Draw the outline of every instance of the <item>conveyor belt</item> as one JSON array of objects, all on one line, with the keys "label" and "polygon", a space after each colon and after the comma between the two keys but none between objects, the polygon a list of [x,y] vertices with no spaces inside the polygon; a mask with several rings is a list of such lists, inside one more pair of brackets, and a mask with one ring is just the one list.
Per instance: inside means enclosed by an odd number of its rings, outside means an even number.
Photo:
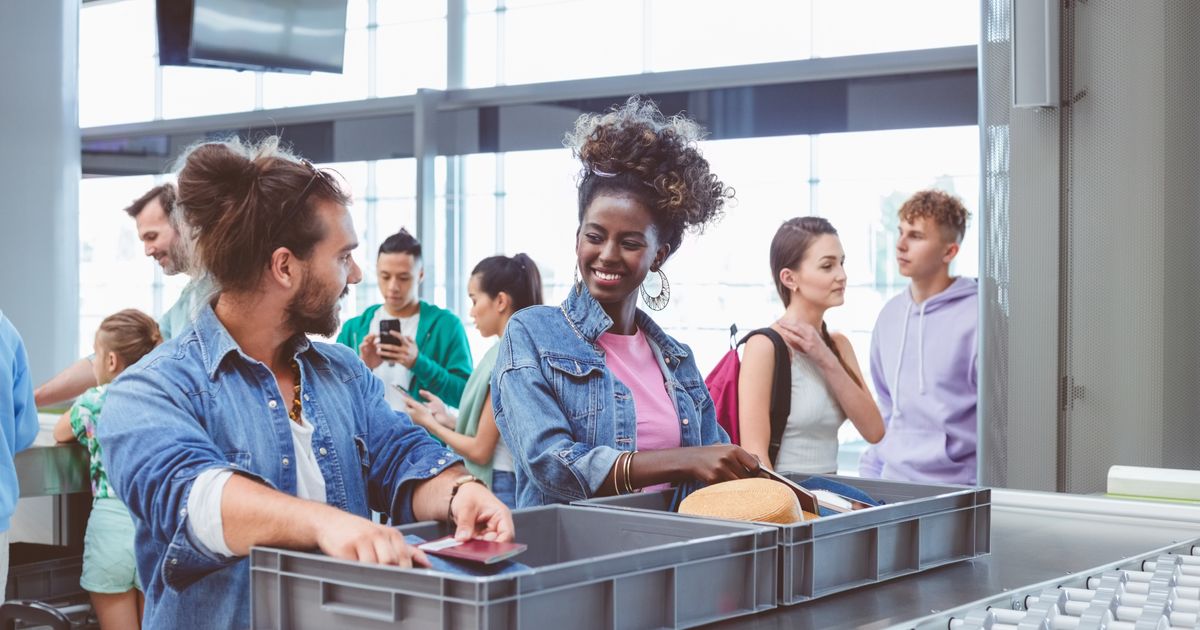
[{"label": "conveyor belt", "polygon": [[947,628],[955,611],[960,618],[971,610],[993,606],[1005,608],[1024,607],[1026,595],[1057,587],[1071,576],[1084,580],[1136,558],[1151,557],[1200,543],[1200,507],[1037,492],[994,490],[992,496],[992,555],[947,566],[713,626],[720,628],[812,628],[816,629],[861,628]]},{"label": "conveyor belt", "polygon": [[1160,554],[1153,559],[1135,563],[1130,569],[1106,571],[1101,577],[1078,576],[1080,586],[1063,586],[1045,589],[1016,601],[1017,608],[981,607],[950,617],[949,630],[1020,630],[1024,628],[1044,628],[1052,630],[1194,630],[1198,626],[1200,603],[1200,548],[1186,544],[1174,553]]}]

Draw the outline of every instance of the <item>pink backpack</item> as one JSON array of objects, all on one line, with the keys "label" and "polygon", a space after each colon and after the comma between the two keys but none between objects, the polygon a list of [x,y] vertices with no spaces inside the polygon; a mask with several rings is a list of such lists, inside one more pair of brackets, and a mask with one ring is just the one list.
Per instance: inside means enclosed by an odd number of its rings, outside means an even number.
[{"label": "pink backpack", "polygon": [[[771,437],[769,447],[769,456],[773,464],[776,459],[791,405],[791,357],[785,342],[777,332],[770,328],[761,328],[752,331],[735,343],[704,380],[713,400],[718,423],[729,435],[732,444],[740,444],[740,422],[738,414],[738,384],[741,360],[737,349],[751,337],[760,334],[767,336],[772,341],[775,351],[775,360],[770,409]],[[737,329],[736,324],[730,328],[731,342],[736,339]]]}]

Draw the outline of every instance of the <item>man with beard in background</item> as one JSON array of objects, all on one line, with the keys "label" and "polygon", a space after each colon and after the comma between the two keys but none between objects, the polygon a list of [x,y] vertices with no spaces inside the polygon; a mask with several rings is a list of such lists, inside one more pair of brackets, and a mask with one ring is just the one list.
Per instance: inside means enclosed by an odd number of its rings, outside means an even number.
[{"label": "man with beard in background", "polygon": [[[164,340],[171,339],[188,324],[200,305],[211,293],[211,285],[196,266],[191,264],[190,241],[187,230],[180,225],[180,213],[175,209],[176,191],[173,183],[165,183],[149,190],[124,210],[135,222],[139,240],[143,243],[145,255],[156,260],[165,275],[187,274],[190,278],[174,305],[164,313],[157,323]],[[36,406],[46,406],[76,398],[88,389],[97,385],[92,365],[92,356],[80,359],[46,382],[35,389],[34,397]]]},{"label": "man with beard in background", "polygon": [[319,550],[333,557],[398,566],[426,565],[428,560],[393,528],[370,522],[371,509],[401,523],[434,519],[454,521],[458,539],[512,540],[513,529],[510,511],[464,468],[459,458],[385,402],[382,384],[348,347],[309,341],[307,334],[330,336],[338,329],[338,301],[363,275],[351,255],[358,242],[347,206],[349,197],[332,176],[281,150],[275,137],[254,146],[235,140],[197,145],[184,155],[179,176],[179,204],[195,236],[197,260],[216,284],[217,295],[182,332],[121,375],[111,386],[99,431],[111,484],[135,517],[137,561],[146,596],[145,627],[228,628],[249,626],[249,549],[256,545]]}]

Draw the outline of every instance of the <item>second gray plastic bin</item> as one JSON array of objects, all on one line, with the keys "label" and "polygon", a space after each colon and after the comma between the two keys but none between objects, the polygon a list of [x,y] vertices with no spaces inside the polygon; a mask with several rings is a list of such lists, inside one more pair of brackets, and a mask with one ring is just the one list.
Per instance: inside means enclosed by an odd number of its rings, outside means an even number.
[{"label": "second gray plastic bin", "polygon": [[[856,487],[887,505],[779,527],[780,560],[779,605],[788,605],[990,553],[990,490],[985,488],[902,483],[892,481],[821,475]],[[672,490],[586,500],[577,504],[631,511],[671,511]],[[800,482],[812,475],[785,473],[788,478]],[[718,519],[696,519],[714,522],[731,522]]]},{"label": "second gray plastic bin", "polygon": [[61,546],[19,542],[9,545],[9,567],[4,600],[15,599],[57,601],[72,599],[87,600],[86,593],[79,584],[82,568],[82,554],[79,550]]},{"label": "second gray plastic bin", "polygon": [[[424,570],[409,570],[338,560],[318,554],[257,547],[251,551],[251,627],[259,629],[469,628],[483,630],[535,628],[550,621],[575,629],[621,629],[690,627],[775,608],[778,560],[778,529],[747,523],[707,521],[671,515],[570,506],[551,506],[513,511],[518,542],[528,543],[529,549],[513,559],[530,567],[528,571],[488,577],[466,577]],[[453,533],[444,523],[426,522],[399,527],[400,531],[430,540]]]}]

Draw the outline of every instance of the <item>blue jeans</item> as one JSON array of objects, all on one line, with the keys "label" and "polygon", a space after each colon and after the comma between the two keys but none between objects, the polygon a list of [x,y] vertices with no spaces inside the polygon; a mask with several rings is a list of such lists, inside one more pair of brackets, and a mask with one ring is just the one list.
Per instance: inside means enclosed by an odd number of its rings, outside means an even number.
[{"label": "blue jeans", "polygon": [[507,506],[511,509],[516,509],[516,494],[515,496],[516,483],[515,472],[509,471],[493,470],[492,477],[492,492],[498,498]]}]

